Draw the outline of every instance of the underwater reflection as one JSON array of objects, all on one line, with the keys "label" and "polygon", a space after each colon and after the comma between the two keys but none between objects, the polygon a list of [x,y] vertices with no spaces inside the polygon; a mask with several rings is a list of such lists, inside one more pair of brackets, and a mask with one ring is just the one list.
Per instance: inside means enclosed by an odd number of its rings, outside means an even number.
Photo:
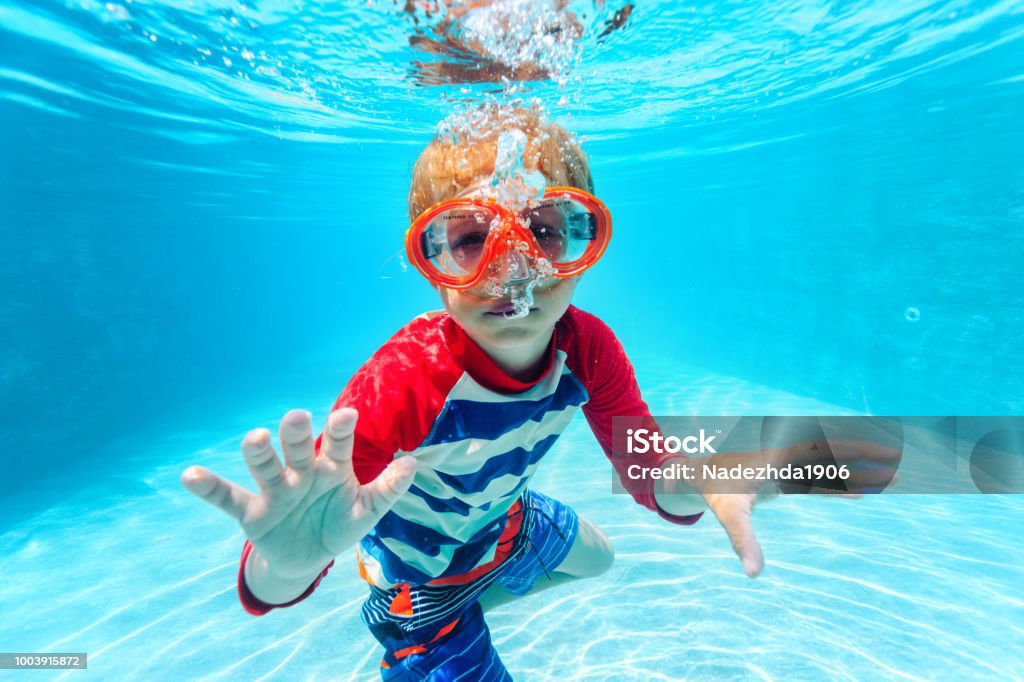
[{"label": "underwater reflection", "polygon": [[[409,40],[411,46],[434,57],[426,61],[414,61],[411,66],[411,77],[420,86],[503,82],[562,81],[579,59],[587,17],[569,9],[569,0],[458,0],[422,2],[406,0],[404,10],[413,20],[415,28]],[[601,43],[614,31],[626,26],[634,11],[634,4],[625,4],[606,17],[606,0],[595,0],[593,4],[599,18],[596,42]]]}]

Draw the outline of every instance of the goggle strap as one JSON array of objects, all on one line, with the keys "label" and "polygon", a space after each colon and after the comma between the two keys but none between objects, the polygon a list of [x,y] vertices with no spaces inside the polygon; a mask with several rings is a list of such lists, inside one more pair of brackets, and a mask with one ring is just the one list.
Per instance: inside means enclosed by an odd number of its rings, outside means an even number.
[{"label": "goggle strap", "polygon": [[573,238],[581,239],[590,241],[594,241],[596,238],[596,224],[597,220],[595,215],[590,212],[585,213],[586,226],[581,229],[576,233],[572,234]]},{"label": "goggle strap", "polygon": [[426,259],[431,259],[435,258],[441,254],[440,246],[436,244],[435,240],[431,239],[432,233],[429,229],[424,229],[420,235],[420,245],[421,251]]}]

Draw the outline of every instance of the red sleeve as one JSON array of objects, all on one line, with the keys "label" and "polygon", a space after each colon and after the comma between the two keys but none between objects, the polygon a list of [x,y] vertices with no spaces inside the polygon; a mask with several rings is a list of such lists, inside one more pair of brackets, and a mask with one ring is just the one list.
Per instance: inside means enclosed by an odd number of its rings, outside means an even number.
[{"label": "red sleeve", "polygon": [[596,317],[571,306],[560,323],[562,327],[558,345],[566,351],[569,368],[583,383],[589,394],[589,400],[583,407],[584,414],[594,434],[616,472],[623,486],[639,504],[658,513],[663,518],[679,525],[693,525],[703,514],[680,516],[669,514],[657,505],[654,493],[654,482],[651,478],[632,480],[626,474],[627,468],[635,463],[645,467],[661,467],[667,460],[679,456],[653,453],[625,455],[624,443],[613,446],[612,417],[633,417],[637,419],[637,427],[657,431],[658,427],[641,395],[632,365],[621,344],[609,327]]},{"label": "red sleeve", "polygon": [[257,598],[248,587],[244,579],[244,567],[247,559],[252,549],[251,543],[247,539],[243,547],[237,583],[239,598],[244,609],[249,613],[256,616],[262,616],[274,608],[289,607],[307,598],[316,588],[334,564],[334,560],[323,569],[323,570],[303,593],[294,599],[284,604],[269,604]]},{"label": "red sleeve", "polygon": [[[334,404],[332,411],[344,407],[355,408],[358,413],[353,449],[353,469],[361,485],[374,480],[401,451],[411,451],[424,441],[447,395],[461,374],[447,351],[438,321],[431,318],[421,317],[408,324],[380,348],[353,376]],[[252,615],[262,615],[274,608],[291,606],[311,595],[334,562],[329,565],[299,597],[285,604],[269,605],[255,597],[244,582],[244,565],[252,546],[246,540],[238,575],[238,593],[244,609]],[[322,437],[321,433],[314,443],[319,456]]]}]

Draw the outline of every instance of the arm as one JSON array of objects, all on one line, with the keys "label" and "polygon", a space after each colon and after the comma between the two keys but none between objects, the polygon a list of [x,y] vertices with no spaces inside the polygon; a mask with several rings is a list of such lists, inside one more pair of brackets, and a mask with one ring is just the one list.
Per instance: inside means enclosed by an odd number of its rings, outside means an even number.
[{"label": "arm", "polygon": [[634,478],[630,476],[630,467],[634,465],[649,469],[668,468],[681,457],[651,453],[626,455],[625,445],[615,442],[612,430],[612,417],[636,417],[637,428],[644,428],[653,433],[660,430],[642,399],[629,361],[616,340],[621,360],[603,367],[611,371],[602,372],[604,380],[595,386],[596,392],[591,391],[591,400],[584,407],[584,412],[594,434],[616,472],[623,486],[638,503],[656,512],[664,519],[680,525],[692,525],[698,520],[706,507],[702,497],[677,488],[666,490],[665,479],[657,480],[648,477]]},{"label": "arm", "polygon": [[629,477],[629,466],[638,464],[644,467],[663,467],[678,458],[673,455],[661,455],[654,453],[627,455],[624,443],[613,443],[612,417],[634,417],[637,421],[636,427],[656,431],[658,427],[641,395],[632,366],[622,346],[609,327],[593,316],[572,307],[566,318],[570,349],[571,369],[579,376],[588,392],[589,400],[583,409],[590,427],[626,490],[641,505],[656,512],[668,521],[682,525],[691,525],[698,520],[705,507],[700,495],[667,494],[651,478],[633,479]]},{"label": "arm", "polygon": [[[756,501],[776,494],[775,486],[746,481],[707,481],[698,476],[692,486],[680,481],[629,480],[627,470],[632,463],[648,467],[669,467],[678,460],[696,466],[699,473],[706,458],[681,458],[676,455],[621,456],[626,452],[625,444],[612,444],[612,417],[636,417],[636,428],[658,429],[641,397],[628,358],[609,328],[595,317],[572,308],[565,319],[568,334],[580,348],[576,350],[573,370],[578,372],[591,395],[591,401],[583,408],[589,423],[627,490],[640,504],[656,511],[666,520],[685,525],[695,523],[703,506],[711,510],[727,534],[748,576],[755,577],[763,570],[764,558],[750,521]],[[866,489],[891,480],[894,474],[893,463],[898,461],[899,452],[894,449],[860,441],[801,442],[783,449],[748,452],[727,452],[711,457],[716,464],[728,467],[738,464],[754,467],[769,461],[779,467],[789,463],[800,465],[817,462],[826,454],[849,466],[854,473],[847,481],[847,496],[857,496]]]},{"label": "arm", "polygon": [[[395,494],[382,502],[367,492],[359,492],[353,501],[357,512],[370,515],[372,523],[358,523],[354,539],[348,538],[346,547],[359,541],[410,485],[415,462],[410,457],[395,458],[397,453],[412,451],[427,434],[432,423],[431,407],[443,400],[443,391],[457,380],[458,372],[439,360],[442,344],[430,318],[418,318],[394,335],[356,372],[336,401],[325,431],[314,442],[308,421],[303,421],[298,431],[282,424],[281,439],[287,459],[289,448],[300,447],[308,450],[298,458],[326,464],[335,459],[345,463],[345,483],[357,490],[374,490],[373,486],[384,486]],[[245,610],[259,616],[278,606],[290,606],[311,595],[327,572],[339,551],[327,551],[298,562],[308,538],[287,535],[286,557],[297,561],[289,571],[283,571],[278,558],[265,552],[259,541],[251,535],[243,550],[238,579],[238,594]],[[306,522],[330,521],[329,508],[345,498],[344,490],[317,500]],[[264,450],[251,453],[255,460],[274,457],[268,443],[263,443]],[[429,356],[430,382],[422,375],[423,362]],[[328,533],[334,526],[333,522],[323,533]],[[356,409],[362,418],[354,420]]]}]

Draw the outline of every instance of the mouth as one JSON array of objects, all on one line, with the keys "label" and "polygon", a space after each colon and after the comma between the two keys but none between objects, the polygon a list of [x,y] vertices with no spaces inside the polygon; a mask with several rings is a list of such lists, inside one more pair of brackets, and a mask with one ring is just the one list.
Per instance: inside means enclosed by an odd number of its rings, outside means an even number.
[{"label": "mouth", "polygon": [[[502,317],[506,317],[507,315],[515,310],[515,305],[511,302],[502,302],[491,307],[485,314],[491,316]],[[539,309],[534,306],[529,308],[529,312],[533,312]]]}]

